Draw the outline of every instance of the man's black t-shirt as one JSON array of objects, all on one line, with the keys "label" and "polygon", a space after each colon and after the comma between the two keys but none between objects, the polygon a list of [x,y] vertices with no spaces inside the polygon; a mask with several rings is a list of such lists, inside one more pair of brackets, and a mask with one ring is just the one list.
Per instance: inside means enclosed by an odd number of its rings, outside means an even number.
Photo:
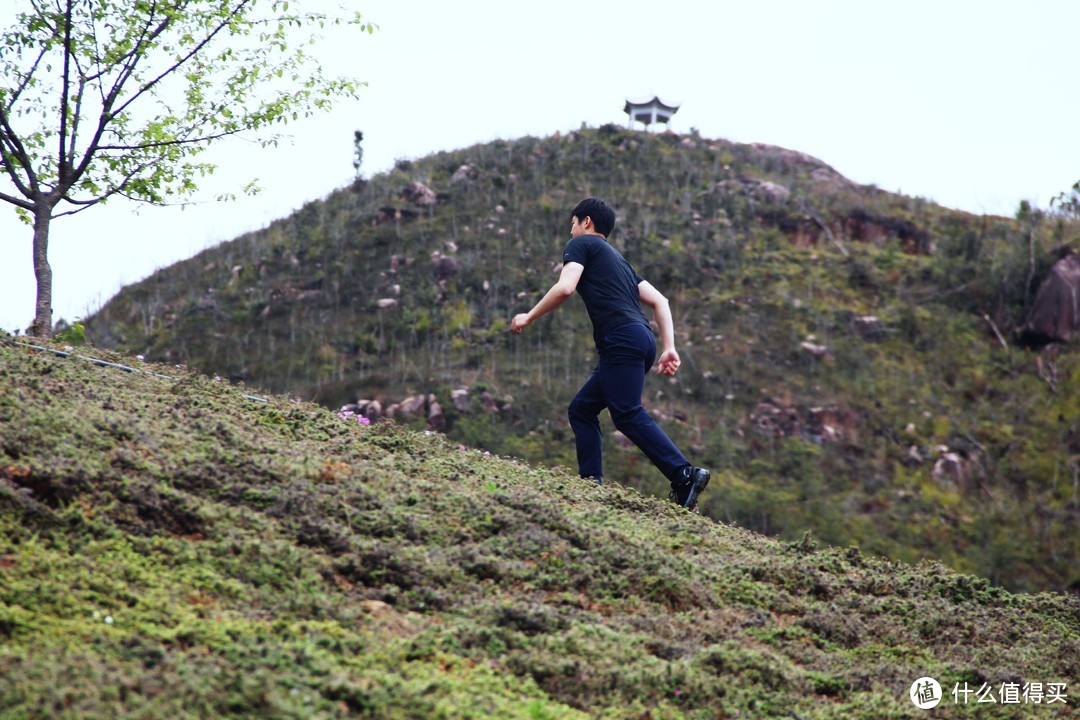
[{"label": "man's black t-shirt", "polygon": [[641,310],[638,284],[643,281],[618,251],[599,235],[587,234],[572,238],[566,246],[563,256],[563,262],[575,262],[585,266],[576,289],[584,301],[593,326],[594,341],[599,344],[601,339],[612,330],[631,322],[649,323]]}]

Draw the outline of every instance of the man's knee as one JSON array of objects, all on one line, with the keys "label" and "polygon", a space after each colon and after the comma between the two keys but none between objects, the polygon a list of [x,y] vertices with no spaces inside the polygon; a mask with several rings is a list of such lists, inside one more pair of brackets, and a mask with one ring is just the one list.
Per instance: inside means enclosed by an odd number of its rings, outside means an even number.
[{"label": "man's knee", "polygon": [[596,415],[593,413],[589,413],[584,403],[575,397],[569,404],[567,411],[568,416],[571,421],[578,419],[589,419],[591,415]]},{"label": "man's knee", "polygon": [[625,434],[629,435],[628,430],[632,432],[636,428],[640,427],[644,424],[652,423],[652,420],[641,404],[633,407],[622,410],[612,410],[611,415],[613,423],[617,429]]}]

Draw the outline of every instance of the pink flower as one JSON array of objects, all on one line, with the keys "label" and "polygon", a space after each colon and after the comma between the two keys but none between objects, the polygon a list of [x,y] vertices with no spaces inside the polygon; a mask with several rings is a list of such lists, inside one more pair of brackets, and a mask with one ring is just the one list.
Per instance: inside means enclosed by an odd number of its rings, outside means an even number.
[{"label": "pink flower", "polygon": [[366,426],[371,424],[370,419],[360,414],[350,411],[342,409],[337,415],[340,419],[348,421],[349,420],[355,419],[357,423]]}]

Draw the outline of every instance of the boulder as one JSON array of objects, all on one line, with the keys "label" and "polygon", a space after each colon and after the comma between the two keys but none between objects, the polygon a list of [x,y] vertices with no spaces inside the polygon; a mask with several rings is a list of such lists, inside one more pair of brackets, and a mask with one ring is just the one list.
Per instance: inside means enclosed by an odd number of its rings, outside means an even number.
[{"label": "boulder", "polygon": [[441,406],[437,401],[432,394],[429,404],[428,415],[427,420],[428,426],[434,430],[441,430],[446,426],[445,417]]},{"label": "boulder", "polygon": [[816,344],[808,340],[800,343],[800,348],[815,358],[823,358],[829,355],[830,349],[826,346]]},{"label": "boulder", "polygon": [[493,414],[497,414],[499,411],[497,404],[493,396],[487,391],[483,391],[480,396],[480,400],[484,411]]},{"label": "boulder", "polygon": [[829,188],[842,190],[847,189],[855,189],[857,185],[830,167],[821,167],[815,169],[810,172],[810,179],[816,184],[825,186]]},{"label": "boulder", "polygon": [[346,405],[341,409],[344,411],[350,411],[357,414],[362,415],[370,420],[381,418],[383,415],[383,409],[381,404],[378,400],[358,399],[355,403]]},{"label": "boulder", "polygon": [[471,399],[469,390],[465,388],[459,388],[451,391],[451,399],[455,409],[460,412],[465,412],[469,410]]},{"label": "boulder", "polygon": [[478,174],[476,169],[472,166],[468,164],[462,164],[452,175],[449,183],[453,184],[466,183],[470,181],[475,180]]},{"label": "boulder", "polygon": [[1039,287],[1033,304],[1020,330],[1020,342],[1026,346],[1039,349],[1049,344],[1067,342],[1078,325],[1078,302],[1080,298],[1080,256],[1074,254],[1071,248],[1061,250],[1061,257],[1052,267],[1049,274]]},{"label": "boulder", "polygon": [[878,317],[872,315],[856,317],[852,322],[855,329],[863,339],[873,342],[877,342],[884,339],[884,325]]},{"label": "boulder", "polygon": [[430,255],[433,265],[433,272],[437,281],[442,282],[447,280],[459,271],[460,264],[457,258],[451,256],[445,255],[440,251],[436,250]]},{"label": "boulder", "polygon": [[424,410],[426,399],[424,395],[417,395],[404,399],[399,405],[399,411],[405,416],[418,416]]},{"label": "boulder", "polygon": [[938,483],[949,482],[955,485],[964,495],[971,490],[971,475],[966,460],[959,454],[955,452],[945,452],[935,461],[932,471],[932,476]]},{"label": "boulder", "polygon": [[732,194],[736,193],[762,201],[768,202],[781,203],[789,199],[792,192],[786,187],[777,183],[749,178],[740,178],[729,180],[722,180],[716,184],[717,190],[723,193]]},{"label": "boulder", "polygon": [[415,205],[423,207],[434,206],[437,202],[437,196],[432,190],[422,183],[414,181],[408,185],[401,191],[400,196],[405,200]]},{"label": "boulder", "polygon": [[796,433],[801,423],[798,410],[793,407],[785,407],[776,402],[765,401],[758,404],[751,413],[750,418],[756,432],[762,435],[770,437],[785,437]]},{"label": "boulder", "polygon": [[380,419],[383,415],[383,411],[382,404],[377,400],[372,400],[366,404],[361,413],[370,420]]},{"label": "boulder", "polygon": [[827,406],[825,407],[813,407],[809,409],[807,418],[806,433],[812,441],[820,443],[826,442],[831,444],[843,440],[843,432],[846,421],[845,415],[837,406]]},{"label": "boulder", "polygon": [[372,217],[372,224],[376,226],[391,222],[397,222],[411,220],[417,218],[417,212],[412,210],[404,209],[400,209],[388,206],[379,209]]},{"label": "boulder", "polygon": [[824,168],[832,168],[819,159],[802,152],[764,143],[751,143],[749,147],[760,152],[764,159],[772,165],[777,165],[780,169],[789,173],[801,170]]},{"label": "boulder", "polygon": [[775,202],[781,202],[787,200],[791,195],[791,191],[785,186],[769,181],[760,181],[757,189],[758,193]]},{"label": "boulder", "polygon": [[921,228],[907,218],[877,214],[861,207],[857,207],[849,212],[841,221],[840,232],[852,240],[883,246],[894,238],[898,240],[905,253],[912,254],[931,254],[934,250],[934,244],[928,231]]},{"label": "boulder", "polygon": [[769,437],[799,437],[818,444],[844,442],[855,442],[857,438],[857,418],[852,412],[837,404],[813,407],[803,411],[778,399],[771,399],[759,403],[750,414],[750,420],[756,433]]}]

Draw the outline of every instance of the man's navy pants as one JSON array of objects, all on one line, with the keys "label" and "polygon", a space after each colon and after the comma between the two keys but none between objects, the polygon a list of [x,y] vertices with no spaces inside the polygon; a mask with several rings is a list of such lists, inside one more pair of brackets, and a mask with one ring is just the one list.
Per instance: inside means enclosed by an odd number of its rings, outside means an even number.
[{"label": "man's navy pants", "polygon": [[642,323],[633,322],[619,327],[599,340],[597,344],[599,363],[571,402],[568,409],[569,420],[575,435],[579,474],[583,477],[602,477],[602,440],[598,415],[604,408],[608,408],[615,427],[631,440],[670,481],[690,463],[641,405],[645,374],[652,368],[656,353],[656,343],[650,328]]}]

